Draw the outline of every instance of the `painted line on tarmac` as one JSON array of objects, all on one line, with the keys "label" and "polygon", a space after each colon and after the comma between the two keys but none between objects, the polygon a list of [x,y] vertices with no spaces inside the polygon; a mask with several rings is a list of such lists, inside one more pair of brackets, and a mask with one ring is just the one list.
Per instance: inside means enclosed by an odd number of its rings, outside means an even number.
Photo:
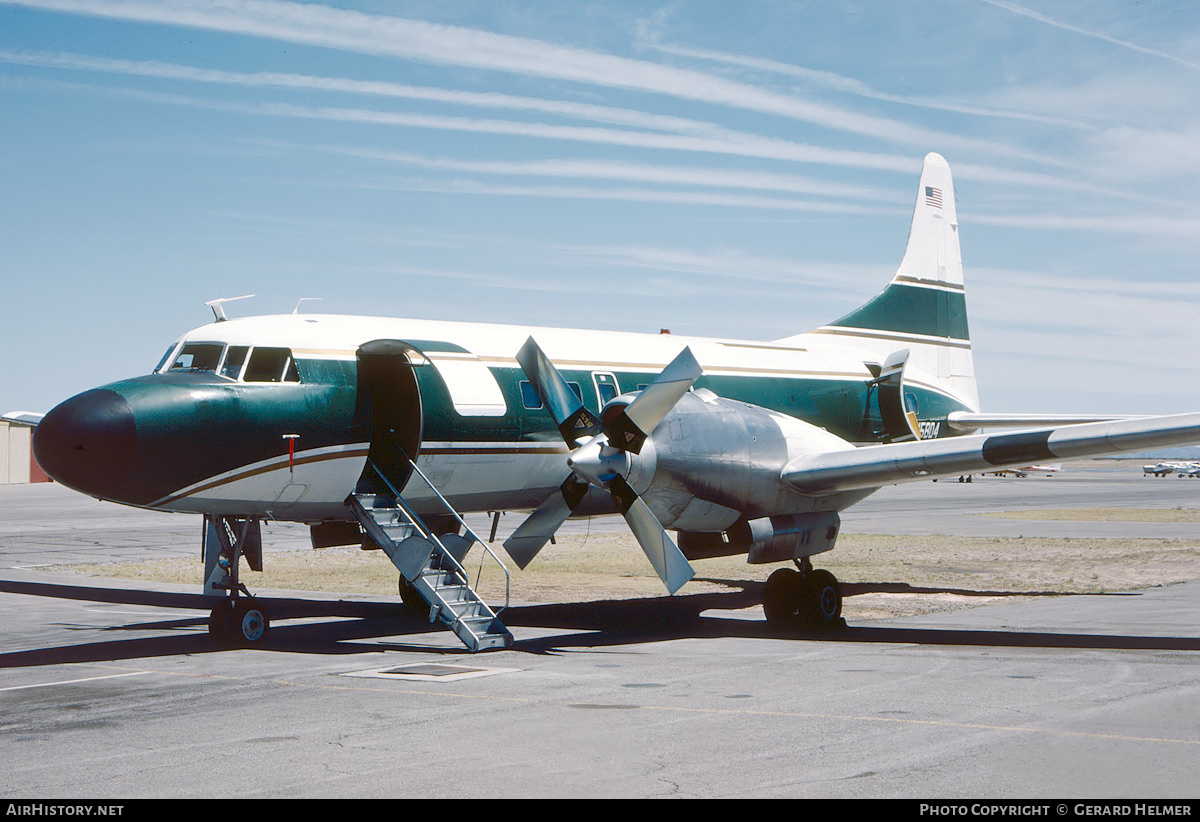
[{"label": "painted line on tarmac", "polygon": [[138,671],[129,673],[115,674],[63,681],[44,683],[37,683],[33,684],[7,687],[0,688],[0,692],[15,691],[17,690],[75,684],[117,678],[146,675],[157,673],[153,671]]}]

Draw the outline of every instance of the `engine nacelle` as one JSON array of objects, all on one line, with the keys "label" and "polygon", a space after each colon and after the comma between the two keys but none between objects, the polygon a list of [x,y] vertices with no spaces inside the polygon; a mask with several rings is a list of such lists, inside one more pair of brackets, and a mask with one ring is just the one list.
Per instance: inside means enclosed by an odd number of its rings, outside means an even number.
[{"label": "engine nacelle", "polygon": [[[639,454],[623,453],[617,458],[624,464],[609,469],[625,476],[666,528],[686,532],[728,532],[740,523],[749,523],[783,514],[808,515],[845,507],[846,501],[805,496],[781,483],[783,468],[798,457],[812,453],[853,449],[850,443],[820,428],[755,405],[723,398],[703,388],[684,395],[648,438]],[[762,545],[757,551],[764,556],[783,553],[782,544],[793,538],[783,536],[803,527],[780,522],[773,525],[746,525],[757,535],[750,539],[738,532],[733,539],[740,545]],[[615,407],[627,399],[622,396],[611,403]]]},{"label": "engine nacelle", "polygon": [[827,511],[738,521],[733,528],[721,533],[679,532],[677,542],[682,552],[690,560],[745,554],[749,564],[774,563],[807,557],[833,549],[840,529],[840,515],[833,511]]}]

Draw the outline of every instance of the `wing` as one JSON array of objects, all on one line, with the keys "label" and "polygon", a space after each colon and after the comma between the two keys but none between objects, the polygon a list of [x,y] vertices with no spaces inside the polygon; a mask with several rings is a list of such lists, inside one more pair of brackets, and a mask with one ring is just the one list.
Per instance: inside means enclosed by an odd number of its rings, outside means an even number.
[{"label": "wing", "polygon": [[1034,428],[1055,427],[1085,423],[1114,421],[1141,418],[1134,416],[1110,415],[1055,415],[1043,414],[1039,415],[1025,414],[966,412],[951,412],[947,420],[949,426],[956,431],[971,432],[996,428]]},{"label": "wing", "polygon": [[851,450],[808,454],[791,461],[782,472],[784,484],[805,494],[820,495],[846,490],[872,488],[903,482],[938,478],[1052,461],[1109,455],[1157,447],[1200,443],[1200,412],[1181,415],[1137,418],[1106,422],[1073,424],[1051,429],[995,435],[974,435],[863,447]]}]

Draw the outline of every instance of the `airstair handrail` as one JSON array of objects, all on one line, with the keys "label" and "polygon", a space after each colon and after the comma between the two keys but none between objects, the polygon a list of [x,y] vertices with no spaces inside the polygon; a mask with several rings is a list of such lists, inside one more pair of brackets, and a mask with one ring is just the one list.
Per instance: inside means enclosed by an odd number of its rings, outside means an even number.
[{"label": "airstair handrail", "polygon": [[[468,536],[481,545],[484,551],[493,559],[505,576],[505,605],[494,612],[497,616],[510,606],[511,575],[506,566],[486,542],[478,536],[415,463],[405,453],[404,457],[416,473],[441,502],[446,509],[461,525]],[[372,460],[367,461],[392,493],[409,518],[423,530],[426,537],[436,543],[444,557],[448,558],[463,575],[464,580],[470,579],[468,572],[410,506],[380,468]],[[482,571],[482,562],[476,579],[478,586]]]}]

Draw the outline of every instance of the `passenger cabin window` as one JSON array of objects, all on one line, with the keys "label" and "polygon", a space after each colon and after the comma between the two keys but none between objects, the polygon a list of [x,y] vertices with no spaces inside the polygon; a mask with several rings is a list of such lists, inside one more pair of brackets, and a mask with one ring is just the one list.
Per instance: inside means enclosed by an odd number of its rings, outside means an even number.
[{"label": "passenger cabin window", "polygon": [[[528,381],[520,381],[520,389],[524,408],[533,410],[543,408],[542,403],[537,393],[537,389]],[[582,392],[580,384],[576,382],[568,382],[568,385],[577,398],[582,402]]]}]

